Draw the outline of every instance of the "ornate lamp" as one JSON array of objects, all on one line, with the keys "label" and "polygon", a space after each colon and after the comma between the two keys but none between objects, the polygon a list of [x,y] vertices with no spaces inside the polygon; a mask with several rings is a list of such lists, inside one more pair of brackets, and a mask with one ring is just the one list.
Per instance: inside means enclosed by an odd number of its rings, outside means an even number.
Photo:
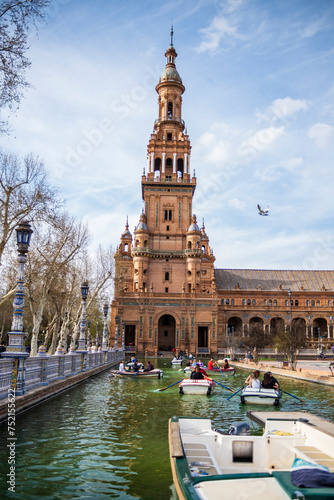
[{"label": "ornate lamp", "polygon": [[86,303],[89,290],[89,287],[87,281],[83,282],[81,288],[82,306],[82,310],[80,328],[80,332],[79,343],[77,351],[79,352],[86,353],[86,341],[85,337],[86,323]]},{"label": "ornate lamp", "polygon": [[16,290],[13,303],[13,317],[11,331],[8,335],[8,346],[6,351],[1,355],[4,357],[10,357],[17,358],[17,375],[12,382],[13,388],[16,389],[16,394],[21,395],[25,393],[24,366],[24,359],[28,357],[29,353],[25,351],[24,340],[27,334],[23,332],[24,296],[25,298],[24,287],[24,266],[27,261],[27,254],[29,247],[31,236],[33,232],[30,225],[27,221],[22,221],[16,229],[18,254],[19,271],[17,279]]}]

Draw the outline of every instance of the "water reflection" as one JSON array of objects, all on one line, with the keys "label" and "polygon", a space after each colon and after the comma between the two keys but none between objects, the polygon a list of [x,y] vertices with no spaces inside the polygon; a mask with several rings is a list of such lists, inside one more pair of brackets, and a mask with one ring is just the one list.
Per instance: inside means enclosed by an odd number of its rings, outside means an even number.
[{"label": "water reflection", "polygon": [[[167,421],[172,415],[195,416],[207,416],[212,418],[214,427],[227,429],[232,422],[247,420],[246,414],[248,410],[262,410],[268,407],[241,405],[239,395],[227,400],[231,393],[219,386],[212,396],[179,396],[177,385],[162,392],[158,390],[182,379],[185,375],[161,360],[153,362],[165,371],[164,379],[129,379],[111,378],[105,373],[17,417],[16,476],[16,494],[10,494],[10,498],[27,499],[98,499],[115,498],[124,500],[137,499],[175,500],[169,462]],[[332,420],[334,390],[330,387],[281,378],[282,389],[303,399],[304,404],[284,393],[281,406],[283,410],[304,410]],[[235,377],[216,378],[221,383],[236,390],[243,386],[247,372],[239,371]],[[0,453],[3,470],[7,468],[7,450],[3,446]],[[7,436],[7,429],[4,425],[0,431],[3,444]],[[3,481],[0,491],[7,491],[7,486]],[[274,412],[280,408],[269,407]]]}]

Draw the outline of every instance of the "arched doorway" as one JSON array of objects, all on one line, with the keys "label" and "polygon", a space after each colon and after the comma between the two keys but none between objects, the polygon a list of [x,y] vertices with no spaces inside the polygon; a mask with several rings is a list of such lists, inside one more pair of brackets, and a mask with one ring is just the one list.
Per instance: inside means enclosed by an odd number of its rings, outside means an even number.
[{"label": "arched doorway", "polygon": [[164,314],[166,315],[161,316],[158,322],[158,344],[159,350],[171,350],[175,347],[175,328],[176,324],[175,320],[173,316],[169,314]]}]

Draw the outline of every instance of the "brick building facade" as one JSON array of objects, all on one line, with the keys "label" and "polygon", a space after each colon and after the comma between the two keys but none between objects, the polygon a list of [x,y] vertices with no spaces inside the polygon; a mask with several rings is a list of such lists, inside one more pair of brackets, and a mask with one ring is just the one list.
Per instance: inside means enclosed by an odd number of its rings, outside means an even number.
[{"label": "brick building facade", "polygon": [[219,350],[231,344],[234,335],[244,336],[254,321],[262,323],[264,329],[271,331],[279,325],[285,327],[299,318],[305,326],[305,345],[311,347],[321,342],[325,345],[333,341],[334,297],[334,271],[289,271],[214,269],[215,260],[203,222],[200,228],[192,209],[193,198],[196,187],[196,173],[191,174],[190,161],[191,146],[182,115],[182,95],[185,89],[175,65],[176,53],[171,35],[171,43],[166,52],[166,67],[156,87],[158,95],[158,117],[154,123],[154,130],[148,142],[148,169],[142,176],[142,195],[145,207],[132,236],[127,223],[115,255],[115,294],[112,304],[111,345],[133,345],[136,352],[156,355],[159,349],[175,348],[195,353],[217,354]]}]

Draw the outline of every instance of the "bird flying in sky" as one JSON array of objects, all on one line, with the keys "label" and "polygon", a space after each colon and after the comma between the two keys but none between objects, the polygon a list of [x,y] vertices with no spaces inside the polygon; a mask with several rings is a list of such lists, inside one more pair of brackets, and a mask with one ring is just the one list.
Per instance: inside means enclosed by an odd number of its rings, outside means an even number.
[{"label": "bird flying in sky", "polygon": [[269,215],[269,211],[270,207],[268,205],[266,209],[262,209],[260,205],[258,203],[257,207],[259,211],[259,215],[263,216],[267,216]]}]

